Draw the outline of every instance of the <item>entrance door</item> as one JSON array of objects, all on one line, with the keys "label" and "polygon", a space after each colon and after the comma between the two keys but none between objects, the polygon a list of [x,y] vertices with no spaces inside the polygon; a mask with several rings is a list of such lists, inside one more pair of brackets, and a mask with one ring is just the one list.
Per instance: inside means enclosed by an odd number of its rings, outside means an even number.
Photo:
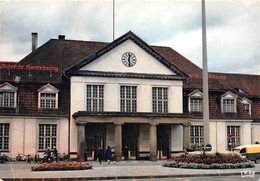
[{"label": "entrance door", "polygon": [[165,125],[158,125],[157,128],[157,150],[158,150],[160,155],[158,155],[159,157],[159,159],[165,159],[169,158],[169,138],[167,132],[167,126]]},{"label": "entrance door", "polygon": [[88,147],[88,151],[90,158],[92,153],[94,150],[94,160],[96,160],[96,154],[98,147],[102,147],[100,148],[104,149],[104,141],[103,126],[99,125],[94,125],[96,124],[90,125],[92,124],[87,124],[85,129],[86,137],[86,146]]},{"label": "entrance door", "polygon": [[[122,153],[124,153],[124,149],[126,145],[130,151],[130,154],[132,158],[137,159],[137,155],[138,150],[137,145],[137,134],[138,126],[134,124],[125,124],[123,125],[122,134],[123,138],[122,139]],[[130,157],[129,159],[131,159]]]}]

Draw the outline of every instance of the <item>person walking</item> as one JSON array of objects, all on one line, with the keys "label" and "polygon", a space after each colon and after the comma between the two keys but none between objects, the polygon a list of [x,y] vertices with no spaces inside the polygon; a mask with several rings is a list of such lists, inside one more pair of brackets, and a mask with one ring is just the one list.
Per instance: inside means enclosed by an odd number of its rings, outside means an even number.
[{"label": "person walking", "polygon": [[107,148],[105,152],[106,158],[109,165],[111,161],[112,152],[110,146],[107,146]]},{"label": "person walking", "polygon": [[101,164],[102,157],[103,151],[100,146],[97,151],[97,155],[99,163]]},{"label": "person walking", "polygon": [[46,162],[48,163],[52,160],[48,160],[51,159],[51,152],[49,146],[44,154],[46,154]]},{"label": "person walking", "polygon": [[127,146],[125,146],[124,153],[125,160],[128,160],[128,154],[129,150]]},{"label": "person walking", "polygon": [[57,151],[56,147],[54,147],[53,153],[56,163],[58,163],[58,149]]}]

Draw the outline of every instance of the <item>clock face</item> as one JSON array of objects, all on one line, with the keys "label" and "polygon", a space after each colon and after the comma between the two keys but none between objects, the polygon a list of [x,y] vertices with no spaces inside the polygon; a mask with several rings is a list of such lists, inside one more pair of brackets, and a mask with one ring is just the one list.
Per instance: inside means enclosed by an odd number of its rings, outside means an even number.
[{"label": "clock face", "polygon": [[136,63],[137,60],[135,55],[134,54],[130,52],[127,52],[123,54],[122,58],[122,62],[125,66],[129,67],[133,67]]}]

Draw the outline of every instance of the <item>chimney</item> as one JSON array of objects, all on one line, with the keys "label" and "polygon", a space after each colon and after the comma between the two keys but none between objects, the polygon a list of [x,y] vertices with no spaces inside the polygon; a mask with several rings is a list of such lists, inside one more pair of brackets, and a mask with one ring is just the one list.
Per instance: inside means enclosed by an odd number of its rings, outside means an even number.
[{"label": "chimney", "polygon": [[33,51],[38,48],[38,34],[33,32],[32,35],[32,51]]},{"label": "chimney", "polygon": [[58,36],[59,40],[65,40],[65,35],[60,35]]}]

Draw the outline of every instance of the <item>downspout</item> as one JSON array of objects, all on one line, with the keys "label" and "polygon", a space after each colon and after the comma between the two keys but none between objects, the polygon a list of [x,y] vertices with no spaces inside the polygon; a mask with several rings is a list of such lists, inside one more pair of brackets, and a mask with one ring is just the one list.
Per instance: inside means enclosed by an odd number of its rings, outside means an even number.
[{"label": "downspout", "polygon": [[[71,118],[70,113],[70,107],[69,105],[69,109],[68,124],[68,153],[70,159],[70,116]],[[65,71],[63,71],[63,75],[70,80],[70,76],[69,78],[65,73]],[[69,103],[71,106],[71,102],[69,98]]]}]

